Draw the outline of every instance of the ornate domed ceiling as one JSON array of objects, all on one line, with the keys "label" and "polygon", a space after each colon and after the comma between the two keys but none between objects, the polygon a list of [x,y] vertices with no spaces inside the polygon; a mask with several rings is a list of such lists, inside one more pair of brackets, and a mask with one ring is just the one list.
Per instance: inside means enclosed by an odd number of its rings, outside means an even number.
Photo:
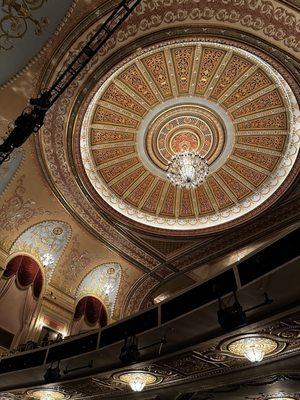
[{"label": "ornate domed ceiling", "polygon": [[[99,82],[97,90],[90,101],[82,123],[80,149],[85,173],[96,191],[109,207],[131,220],[151,227],[175,230],[212,229],[222,224],[228,224],[242,217],[250,218],[276,199],[283,191],[277,191],[291,171],[297,155],[299,139],[296,134],[296,126],[299,122],[299,110],[294,94],[281,75],[265,62],[245,50],[219,43],[183,40],[174,41],[150,47],[124,60]],[[210,173],[206,182],[196,189],[189,190],[176,187],[169,182],[166,175],[167,164],[172,156],[182,150],[195,150],[208,160]]]}]

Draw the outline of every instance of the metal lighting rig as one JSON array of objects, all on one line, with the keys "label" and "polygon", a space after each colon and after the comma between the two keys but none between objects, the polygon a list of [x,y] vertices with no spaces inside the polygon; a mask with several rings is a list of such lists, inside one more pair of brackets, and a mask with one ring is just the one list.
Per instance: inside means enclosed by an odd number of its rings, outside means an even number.
[{"label": "metal lighting rig", "polygon": [[103,24],[99,27],[74,59],[68,66],[58,77],[51,87],[51,88],[41,93],[39,97],[30,99],[31,108],[27,107],[20,116],[17,117],[2,144],[0,144],[0,165],[6,160],[14,149],[23,145],[32,133],[37,133],[43,124],[45,115],[47,111],[64,92],[98,51],[101,49],[122,23],[127,19],[142,0],[122,0],[118,6],[113,11]]}]

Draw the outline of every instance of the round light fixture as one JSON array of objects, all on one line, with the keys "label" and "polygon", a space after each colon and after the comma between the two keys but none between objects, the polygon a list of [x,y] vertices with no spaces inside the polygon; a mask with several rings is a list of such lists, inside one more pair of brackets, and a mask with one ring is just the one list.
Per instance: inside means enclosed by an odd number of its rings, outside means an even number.
[{"label": "round light fixture", "polygon": [[296,397],[283,396],[280,396],[276,397],[268,397],[268,400],[296,400]]},{"label": "round light fixture", "polygon": [[60,391],[48,389],[42,389],[40,390],[36,390],[28,391],[27,394],[32,398],[39,400],[64,400],[66,399],[66,395]]},{"label": "round light fixture", "polygon": [[279,396],[277,397],[273,397],[266,399],[269,400],[296,400],[296,398],[294,397]]},{"label": "round light fixture", "polygon": [[276,341],[269,338],[261,337],[245,337],[231,342],[228,346],[228,350],[234,355],[247,358],[251,362],[259,362],[263,360],[264,356],[274,352],[277,349],[278,345]]},{"label": "round light fixture", "polygon": [[130,372],[119,375],[119,379],[120,381],[129,385],[133,391],[138,392],[140,392],[148,385],[154,384],[157,380],[156,376],[147,372]]},{"label": "round light fixture", "polygon": [[188,189],[196,188],[203,183],[207,176],[209,171],[208,163],[199,153],[192,151],[184,151],[172,156],[167,169],[167,176],[173,185]]}]

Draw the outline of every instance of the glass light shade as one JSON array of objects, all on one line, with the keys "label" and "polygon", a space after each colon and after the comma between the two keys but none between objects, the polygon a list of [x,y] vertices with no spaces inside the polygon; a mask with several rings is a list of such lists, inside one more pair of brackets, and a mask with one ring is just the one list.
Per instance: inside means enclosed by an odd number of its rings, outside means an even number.
[{"label": "glass light shade", "polygon": [[262,361],[265,354],[264,351],[261,350],[263,349],[257,348],[253,346],[246,349],[244,354],[247,359],[252,362],[258,362]]},{"label": "glass light shade", "polygon": [[56,390],[46,389],[44,390],[35,390],[27,392],[30,397],[39,400],[66,400],[66,398],[67,398],[65,394]]},{"label": "glass light shade", "polygon": [[198,153],[191,151],[184,151],[177,154],[172,157],[168,166],[167,172],[167,176],[171,183],[177,186],[188,189],[195,188],[204,182],[208,174],[209,170],[208,164],[206,160]]},{"label": "glass light shade", "polygon": [[147,372],[142,372],[136,371],[138,372],[129,372],[121,374],[118,379],[122,382],[128,384],[132,390],[136,392],[140,392],[144,389],[146,385],[150,385],[155,383],[157,380],[156,376]]},{"label": "glass light shade", "polygon": [[42,395],[41,400],[52,400],[52,398],[50,394],[49,393],[45,393],[47,394]]},{"label": "glass light shade", "polygon": [[146,384],[146,383],[141,377],[137,376],[133,378],[133,379],[129,384],[132,390],[136,392],[141,392],[144,388]]}]

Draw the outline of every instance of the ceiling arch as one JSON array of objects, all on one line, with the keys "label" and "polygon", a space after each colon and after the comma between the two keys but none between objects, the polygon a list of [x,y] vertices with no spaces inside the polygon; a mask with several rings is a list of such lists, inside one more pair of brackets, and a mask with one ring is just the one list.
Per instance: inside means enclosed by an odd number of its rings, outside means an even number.
[{"label": "ceiling arch", "polygon": [[84,277],[78,287],[75,296],[78,301],[87,296],[94,296],[104,303],[110,317],[112,315],[114,310],[115,304],[117,298],[118,292],[121,282],[121,277],[122,271],[120,265],[116,263],[108,263],[97,266]]},{"label": "ceiling arch", "polygon": [[59,259],[70,239],[72,233],[70,225],[65,222],[59,221],[44,221],[29,228],[18,237],[11,247],[9,254],[20,252],[25,252],[36,257],[45,268],[46,272],[46,277],[49,283]]}]

